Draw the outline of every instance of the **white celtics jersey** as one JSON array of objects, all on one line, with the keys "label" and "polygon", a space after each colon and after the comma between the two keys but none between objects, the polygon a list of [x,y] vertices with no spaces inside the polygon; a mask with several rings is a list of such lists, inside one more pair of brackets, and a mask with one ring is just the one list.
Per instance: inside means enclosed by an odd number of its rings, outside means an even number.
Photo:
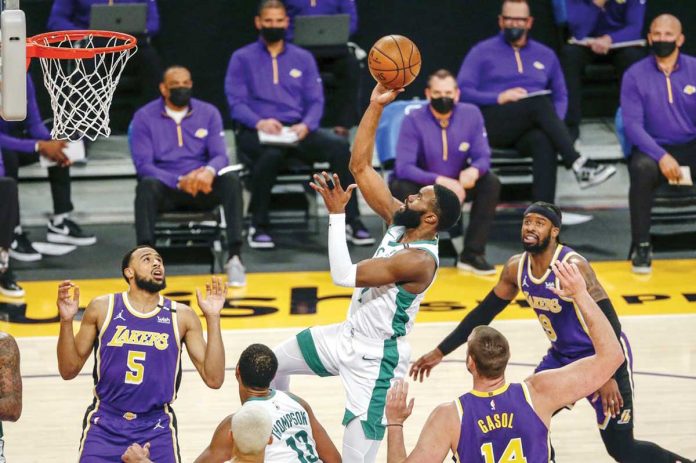
[{"label": "white celtics jersey", "polygon": [[[360,333],[370,338],[381,339],[397,338],[408,334],[412,327],[421,302],[427,290],[417,294],[412,294],[395,283],[383,286],[370,288],[356,288],[353,294],[348,313],[348,322]],[[399,243],[405,231],[405,226],[391,226],[387,231],[373,257],[374,258],[386,258],[404,249],[411,248],[422,249],[433,256],[435,262],[439,267],[438,248],[438,239],[417,241],[408,243]]]},{"label": "white celtics jersey", "polygon": [[272,390],[268,397],[248,399],[263,405],[269,413],[273,422],[272,433],[273,440],[271,445],[266,447],[264,463],[321,463],[316,450],[316,445],[312,432],[308,414],[304,408],[290,394],[280,391]]}]

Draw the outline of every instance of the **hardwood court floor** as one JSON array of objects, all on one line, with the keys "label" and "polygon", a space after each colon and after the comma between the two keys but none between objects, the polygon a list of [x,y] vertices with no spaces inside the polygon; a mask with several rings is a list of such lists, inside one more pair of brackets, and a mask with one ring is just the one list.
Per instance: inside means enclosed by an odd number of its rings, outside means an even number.
[{"label": "hardwood court floor", "polygon": [[[689,457],[696,456],[696,346],[692,338],[696,329],[696,315],[622,317],[624,331],[630,336],[635,356],[635,402],[636,434],[637,438],[652,440],[665,447]],[[51,461],[62,462],[76,461],[83,414],[92,397],[91,360],[86,365],[81,376],[72,381],[63,381],[56,375],[55,338],[20,338],[24,382],[24,410],[20,422],[4,424],[6,435],[6,456],[10,463],[25,463]],[[183,462],[191,462],[206,445],[219,420],[239,407],[239,402],[233,368],[242,349],[252,342],[261,342],[273,346],[299,330],[293,329],[224,331],[228,370],[225,383],[220,390],[211,390],[205,387],[185,355],[183,379],[175,409],[179,422],[179,435]],[[559,461],[566,463],[612,462],[605,453],[594,423],[594,414],[584,400],[573,409],[562,413],[553,420],[552,437]],[[415,412],[405,425],[408,449],[414,445],[423,422],[435,405],[453,398],[471,387],[471,380],[463,365],[464,352],[462,348],[448,357],[449,362],[438,367],[424,384],[412,384],[412,393],[416,400]],[[339,378],[295,377],[290,388],[309,402],[339,448],[342,434],[343,392]],[[520,381],[530,373],[547,348],[546,339],[536,320],[501,320],[494,323],[510,340],[513,355],[507,372],[509,381]],[[414,355],[422,354],[453,328],[454,323],[417,324],[410,338]],[[386,462],[386,441],[380,451],[378,461]]]}]

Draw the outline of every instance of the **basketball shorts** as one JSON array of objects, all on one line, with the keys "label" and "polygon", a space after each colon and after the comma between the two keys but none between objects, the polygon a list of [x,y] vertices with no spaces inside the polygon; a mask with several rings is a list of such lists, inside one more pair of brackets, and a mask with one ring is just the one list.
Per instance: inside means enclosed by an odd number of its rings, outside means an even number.
[{"label": "basketball shorts", "polygon": [[[624,404],[618,415],[613,419],[610,414],[605,417],[600,397],[592,404],[593,394],[587,397],[587,399],[595,410],[599,429],[604,430],[612,428],[618,430],[633,428],[633,394],[634,390],[633,377],[633,357],[630,345],[628,339],[622,332],[620,340],[626,361],[619,368],[614,376],[614,378],[617,382]],[[535,370],[535,373],[547,370],[560,368],[577,360],[584,357],[575,357],[571,358],[565,356],[551,347]],[[571,404],[568,408],[572,408]]]},{"label": "basketball shorts", "polygon": [[80,447],[80,463],[96,463],[117,462],[121,461],[121,456],[131,444],[136,443],[143,445],[150,442],[150,460],[159,463],[180,463],[180,459],[177,435],[176,418],[172,410],[167,405],[165,410],[158,410],[144,414],[137,415],[116,410],[103,403],[94,403],[88,409],[83,422],[83,431]]},{"label": "basketball shorts", "polygon": [[346,425],[354,419],[359,419],[367,439],[382,440],[385,433],[385,423],[384,413],[387,392],[393,381],[406,377],[411,353],[411,348],[405,339],[373,339],[357,333],[347,321],[340,324],[312,327],[297,334],[297,341],[305,361],[314,373],[320,376],[340,376],[345,390],[346,402],[343,425]]}]

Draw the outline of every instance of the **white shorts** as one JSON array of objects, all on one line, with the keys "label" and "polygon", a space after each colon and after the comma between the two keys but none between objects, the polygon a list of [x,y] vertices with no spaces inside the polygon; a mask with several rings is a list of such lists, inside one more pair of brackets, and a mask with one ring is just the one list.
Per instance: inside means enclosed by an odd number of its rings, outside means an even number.
[{"label": "white shorts", "polygon": [[314,373],[320,376],[341,376],[346,395],[346,403],[343,424],[346,425],[355,418],[360,419],[366,438],[374,440],[381,440],[385,432],[384,412],[387,392],[393,381],[406,377],[411,353],[411,347],[404,338],[380,340],[366,337],[356,332],[348,322],[338,324],[313,327],[298,333],[296,338],[305,361]]}]

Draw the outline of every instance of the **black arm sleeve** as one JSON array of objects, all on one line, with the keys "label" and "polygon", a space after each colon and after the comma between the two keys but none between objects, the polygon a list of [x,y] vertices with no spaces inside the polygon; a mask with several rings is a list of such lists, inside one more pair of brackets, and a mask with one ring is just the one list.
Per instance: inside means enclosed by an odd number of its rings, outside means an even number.
[{"label": "black arm sleeve", "polygon": [[482,302],[464,318],[452,333],[451,333],[439,344],[438,349],[446,356],[460,346],[466,342],[469,336],[475,327],[481,325],[487,325],[511,302],[500,298],[491,290]]},{"label": "black arm sleeve", "polygon": [[611,299],[606,298],[596,302],[599,307],[603,313],[609,321],[617,337],[620,338],[621,332],[621,325],[616,312],[610,300]]}]

